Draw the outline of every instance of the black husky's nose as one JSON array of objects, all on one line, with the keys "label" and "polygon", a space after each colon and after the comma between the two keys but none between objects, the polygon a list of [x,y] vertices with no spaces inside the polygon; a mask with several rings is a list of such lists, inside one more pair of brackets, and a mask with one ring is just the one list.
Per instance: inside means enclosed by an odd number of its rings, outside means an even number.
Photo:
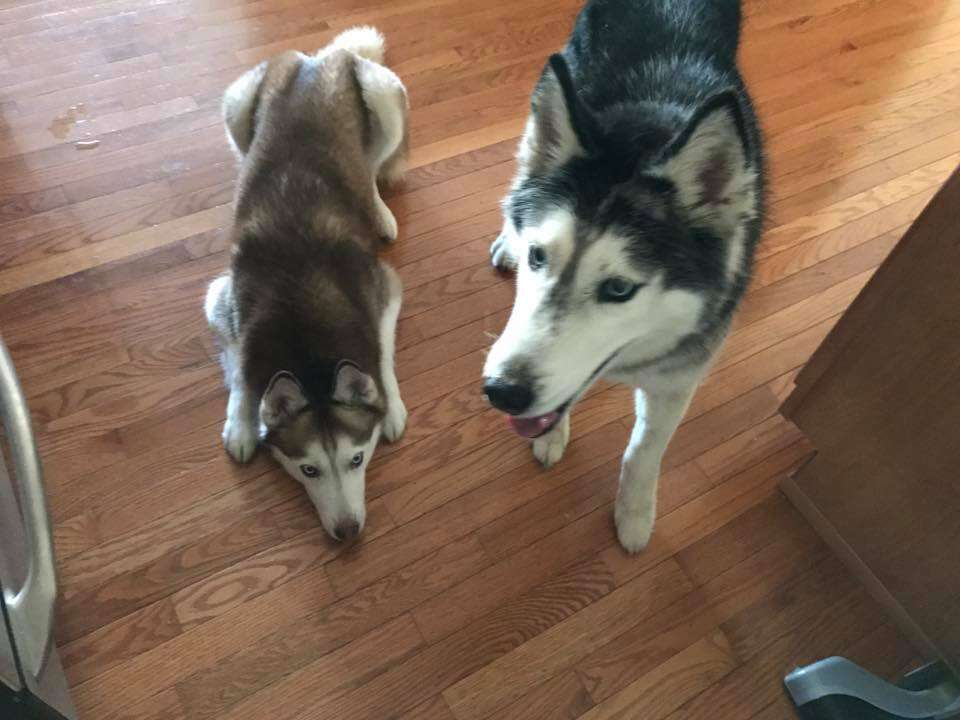
[{"label": "black husky's nose", "polygon": [[336,539],[342,542],[347,542],[355,539],[358,535],[360,530],[360,526],[358,522],[351,520],[343,521],[337,524],[334,531]]},{"label": "black husky's nose", "polygon": [[526,385],[512,384],[500,378],[485,378],[483,390],[489,401],[496,408],[511,415],[519,415],[529,408],[533,401],[533,393]]}]

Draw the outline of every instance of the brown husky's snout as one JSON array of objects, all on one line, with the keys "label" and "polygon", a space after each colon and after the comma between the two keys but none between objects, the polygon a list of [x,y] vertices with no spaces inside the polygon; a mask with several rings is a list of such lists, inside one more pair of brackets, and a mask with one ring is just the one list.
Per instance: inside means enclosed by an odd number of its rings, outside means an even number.
[{"label": "brown husky's snout", "polygon": [[360,533],[360,524],[355,520],[348,520],[338,522],[334,530],[334,535],[337,540],[343,542],[348,542],[354,540]]}]

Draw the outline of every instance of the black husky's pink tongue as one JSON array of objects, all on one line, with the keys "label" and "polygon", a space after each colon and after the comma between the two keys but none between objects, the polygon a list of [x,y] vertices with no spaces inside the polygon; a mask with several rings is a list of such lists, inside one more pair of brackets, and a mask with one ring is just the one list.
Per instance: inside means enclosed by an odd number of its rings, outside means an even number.
[{"label": "black husky's pink tongue", "polygon": [[557,422],[559,415],[556,411],[539,416],[530,418],[508,417],[508,423],[513,430],[520,436],[528,438],[535,438],[545,433]]}]

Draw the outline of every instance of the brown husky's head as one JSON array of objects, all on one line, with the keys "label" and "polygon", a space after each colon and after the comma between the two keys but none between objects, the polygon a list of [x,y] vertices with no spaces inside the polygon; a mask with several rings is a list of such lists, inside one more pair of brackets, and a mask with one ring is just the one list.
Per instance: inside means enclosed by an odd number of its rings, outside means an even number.
[{"label": "brown husky's head", "polygon": [[350,540],[359,534],[365,524],[365,470],[379,439],[384,411],[377,382],[350,361],[341,361],[334,370],[331,391],[320,395],[309,392],[291,372],[279,372],[273,377],[261,401],[260,412],[264,442],[291,476],[303,484],[316,508],[323,526],[329,535],[339,540]]}]

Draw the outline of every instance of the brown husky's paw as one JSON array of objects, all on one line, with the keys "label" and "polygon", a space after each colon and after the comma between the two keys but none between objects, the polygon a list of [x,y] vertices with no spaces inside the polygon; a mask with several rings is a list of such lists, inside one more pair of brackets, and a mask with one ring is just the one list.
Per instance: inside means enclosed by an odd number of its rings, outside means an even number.
[{"label": "brown husky's paw", "polygon": [[407,418],[407,411],[403,403],[399,399],[391,402],[384,420],[383,429],[384,437],[390,442],[395,442],[402,436],[405,430]]},{"label": "brown husky's paw", "polygon": [[224,445],[228,453],[236,462],[244,464],[251,460],[256,451],[258,440],[256,430],[251,425],[227,419],[222,434]]}]

